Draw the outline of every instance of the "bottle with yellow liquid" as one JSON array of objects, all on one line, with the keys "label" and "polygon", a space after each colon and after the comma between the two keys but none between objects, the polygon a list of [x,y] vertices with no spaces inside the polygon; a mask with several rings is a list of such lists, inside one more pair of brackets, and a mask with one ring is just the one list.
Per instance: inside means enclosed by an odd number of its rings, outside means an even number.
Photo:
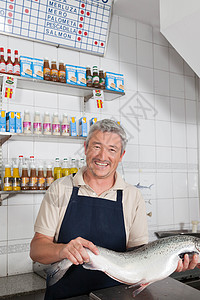
[{"label": "bottle with yellow liquid", "polygon": [[17,165],[13,165],[13,190],[16,191],[20,191],[21,189],[20,180],[19,169]]},{"label": "bottle with yellow liquid", "polygon": [[54,170],[54,180],[58,179],[62,177],[62,169],[60,165],[60,161],[59,158],[57,158],[55,159]]},{"label": "bottle with yellow liquid", "polygon": [[3,190],[6,191],[12,191],[12,181],[11,168],[9,164],[6,164],[5,167],[5,172],[4,181],[4,185]]},{"label": "bottle with yellow liquid", "polygon": [[64,158],[63,160],[62,167],[62,177],[64,177],[70,175],[70,171],[68,158]]},{"label": "bottle with yellow liquid", "polygon": [[76,159],[74,158],[72,158],[71,161],[70,174],[74,174],[78,172],[78,169],[76,165]]}]

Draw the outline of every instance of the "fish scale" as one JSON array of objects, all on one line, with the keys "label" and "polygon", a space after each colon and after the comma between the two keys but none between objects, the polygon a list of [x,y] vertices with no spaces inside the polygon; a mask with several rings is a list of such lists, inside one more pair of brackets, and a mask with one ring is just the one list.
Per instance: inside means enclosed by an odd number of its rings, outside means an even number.
[{"label": "fish scale", "polygon": [[[179,235],[164,238],[152,242],[138,249],[122,253],[117,252],[107,249],[101,247],[97,247],[99,251],[99,255],[96,255],[88,249],[86,249],[90,258],[89,263],[84,263],[83,267],[90,270],[97,270],[105,273],[112,278],[120,282],[133,286],[139,285],[138,289],[134,290],[133,295],[134,297],[150,284],[154,282],[165,278],[171,274],[176,270],[179,260],[186,254],[200,254],[200,239],[192,236],[185,236]],[[48,285],[53,285],[62,278],[72,264],[67,258],[61,261],[52,265],[46,270],[48,277]],[[200,264],[200,257],[199,262]]]}]

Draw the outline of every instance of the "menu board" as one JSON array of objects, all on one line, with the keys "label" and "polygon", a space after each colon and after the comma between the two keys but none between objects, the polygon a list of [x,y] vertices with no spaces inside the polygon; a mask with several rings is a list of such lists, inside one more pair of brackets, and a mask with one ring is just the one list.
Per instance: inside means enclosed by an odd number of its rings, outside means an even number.
[{"label": "menu board", "polygon": [[111,16],[112,0],[28,0],[0,0],[0,32],[10,35],[15,35],[19,37],[32,39],[33,40],[55,44],[58,46],[63,46],[100,55],[104,55],[106,47],[108,33]]}]

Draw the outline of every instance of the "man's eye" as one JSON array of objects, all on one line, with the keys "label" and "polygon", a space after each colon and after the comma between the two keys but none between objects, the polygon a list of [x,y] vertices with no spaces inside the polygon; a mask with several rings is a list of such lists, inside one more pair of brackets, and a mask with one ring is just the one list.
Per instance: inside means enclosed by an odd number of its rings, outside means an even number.
[{"label": "man's eye", "polygon": [[115,153],[116,151],[116,149],[111,148],[110,151],[111,152]]},{"label": "man's eye", "polygon": [[100,146],[96,146],[98,145],[94,146],[95,149],[100,149]]}]

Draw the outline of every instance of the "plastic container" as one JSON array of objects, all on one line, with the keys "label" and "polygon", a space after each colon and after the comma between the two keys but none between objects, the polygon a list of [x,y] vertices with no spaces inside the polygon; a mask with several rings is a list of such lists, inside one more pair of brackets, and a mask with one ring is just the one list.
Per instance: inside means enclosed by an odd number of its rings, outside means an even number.
[{"label": "plastic container", "polygon": [[31,123],[30,114],[28,110],[25,110],[24,113],[23,128],[23,133],[26,134],[31,134]]},{"label": "plastic container", "polygon": [[54,180],[58,179],[62,177],[62,170],[60,165],[60,161],[59,158],[57,158],[55,159],[54,170]]},{"label": "plastic container", "polygon": [[49,112],[45,112],[44,116],[43,127],[43,134],[46,135],[51,135],[51,122]]},{"label": "plastic container", "polygon": [[52,134],[55,135],[60,135],[60,124],[58,116],[58,113],[54,113],[53,115],[52,130]]},{"label": "plastic container", "polygon": [[62,177],[64,177],[70,175],[70,171],[68,158],[64,158],[63,160],[62,167]]},{"label": "plastic container", "polygon": [[12,189],[12,181],[11,168],[9,164],[6,164],[5,167],[4,183],[3,190],[6,191],[12,191],[13,187]]},{"label": "plastic container", "polygon": [[64,113],[63,116],[63,118],[61,126],[61,134],[64,136],[69,136],[70,134],[70,124],[68,119],[67,114]]},{"label": "plastic container", "polygon": [[40,114],[37,110],[34,115],[33,129],[33,133],[36,134],[42,134],[42,125],[40,117]]},{"label": "plastic container", "polygon": [[50,165],[47,166],[46,175],[46,188],[47,190],[52,183],[53,183],[54,179],[52,171],[52,166]]}]

